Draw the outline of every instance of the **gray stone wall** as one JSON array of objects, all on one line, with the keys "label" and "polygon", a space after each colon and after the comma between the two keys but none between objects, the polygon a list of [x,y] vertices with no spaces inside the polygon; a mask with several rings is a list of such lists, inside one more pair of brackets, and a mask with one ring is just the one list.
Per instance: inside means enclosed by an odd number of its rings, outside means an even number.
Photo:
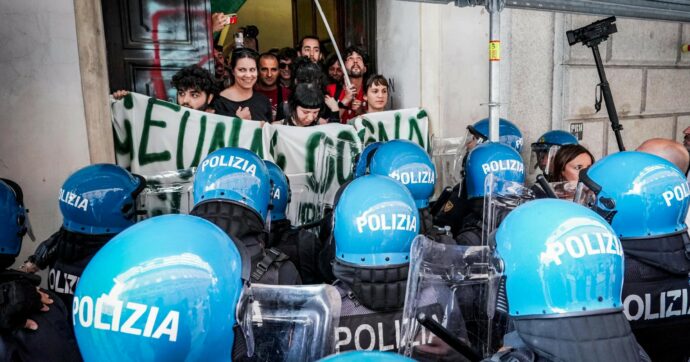
[{"label": "gray stone wall", "polygon": [[[439,137],[462,137],[466,126],[488,115],[487,107],[489,78],[488,62],[489,14],[482,8],[459,8],[452,5],[424,4],[393,0],[378,1],[378,25],[377,44],[380,57],[378,67],[383,74],[395,79],[394,105],[398,108],[422,106],[429,110],[434,134]],[[598,158],[617,150],[604,103],[598,113],[594,110],[595,88],[599,82],[591,50],[581,45],[570,47],[564,32],[590,23],[603,17],[527,10],[505,9],[501,14],[502,57],[501,62],[501,115],[515,122],[523,132],[527,146],[549,129],[569,130],[572,123],[582,123],[584,129],[582,142]],[[635,149],[643,140],[653,137],[682,139],[682,130],[690,125],[690,53],[680,53],[680,44],[690,42],[690,24],[622,18],[617,18],[618,31],[600,49],[620,119],[624,127],[623,138],[627,149]],[[524,148],[523,157],[529,161],[529,147]]]}]

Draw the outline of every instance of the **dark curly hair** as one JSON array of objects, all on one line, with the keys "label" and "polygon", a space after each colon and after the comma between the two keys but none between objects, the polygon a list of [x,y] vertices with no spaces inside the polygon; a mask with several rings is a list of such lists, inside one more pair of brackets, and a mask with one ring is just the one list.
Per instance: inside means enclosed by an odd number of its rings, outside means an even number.
[{"label": "dark curly hair", "polygon": [[369,59],[369,57],[367,51],[363,48],[359,46],[351,46],[345,49],[345,50],[343,59],[346,60],[351,54],[355,53],[361,56],[363,60],[364,65],[368,67]]},{"label": "dark curly hair", "polygon": [[206,69],[194,64],[181,69],[173,76],[171,84],[177,89],[185,90],[192,89],[205,92],[209,95],[212,95],[217,93],[219,89],[218,85],[214,79],[212,74]]}]

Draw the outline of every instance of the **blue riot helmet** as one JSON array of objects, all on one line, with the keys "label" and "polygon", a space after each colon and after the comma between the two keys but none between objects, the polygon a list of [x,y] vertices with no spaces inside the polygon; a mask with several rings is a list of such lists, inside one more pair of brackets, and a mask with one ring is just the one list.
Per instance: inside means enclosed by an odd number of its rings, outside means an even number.
[{"label": "blue riot helmet", "polygon": [[489,142],[480,145],[474,148],[468,156],[466,164],[466,182],[468,198],[483,197],[485,194],[485,181],[488,175],[492,173],[499,179],[506,181],[517,183],[524,183],[524,165],[521,156],[517,151],[510,147],[500,143]]},{"label": "blue riot helmet", "polygon": [[426,208],[429,204],[429,198],[433,195],[436,177],[436,171],[435,166],[427,152],[420,146],[408,140],[392,140],[380,145],[371,158],[369,164],[369,173],[392,177],[406,186],[411,193],[418,208]]},{"label": "blue riot helmet", "polygon": [[621,298],[624,270],[622,245],[610,225],[593,211],[575,203],[556,199],[540,199],[523,204],[508,214],[499,227],[495,235],[498,254],[504,264],[505,288],[508,303],[509,315],[515,318],[532,318],[603,313],[622,308]]},{"label": "blue riot helmet", "polygon": [[[245,282],[248,275],[246,257],[223,231],[211,223],[195,216],[178,214],[161,216],[147,219],[119,234],[98,251],[81,276],[73,300],[73,322],[79,348],[85,361],[195,360],[231,360],[234,342],[244,335],[239,330],[247,326],[248,295]],[[253,343],[246,343],[251,350]]]},{"label": "blue riot helmet", "polygon": [[288,179],[280,167],[268,160],[264,160],[269,172],[269,176],[273,186],[272,193],[271,191],[272,200],[271,219],[274,221],[282,220],[286,219],[286,212],[289,202],[290,204],[291,193]]},{"label": "blue riot helmet", "polygon": [[578,144],[577,138],[572,134],[568,132],[561,130],[552,130],[545,133],[535,142],[531,144],[532,149],[540,149],[542,150],[550,146],[559,146],[571,144]]},{"label": "blue riot helmet", "polygon": [[415,361],[412,359],[402,355],[390,352],[372,351],[350,351],[345,353],[334,354],[319,360],[319,362],[410,362]]},{"label": "blue riot helmet", "polygon": [[576,197],[577,201],[592,208],[610,221],[613,228],[621,239],[634,238],[649,238],[681,233],[686,230],[685,220],[690,200],[690,189],[684,174],[674,165],[665,159],[646,153],[634,151],[614,153],[600,160],[587,169],[580,172],[580,183]]},{"label": "blue riot helmet", "polygon": [[[516,150],[519,154],[521,151],[523,144],[523,137],[521,132],[516,125],[506,119],[500,118],[499,123],[499,143],[509,146]],[[477,139],[477,143],[480,144],[489,141],[489,119],[485,118],[467,127],[470,133]]]},{"label": "blue riot helmet", "polygon": [[136,222],[136,197],[147,186],[143,177],[131,173],[119,166],[111,164],[94,164],[80,169],[67,178],[60,190],[59,197],[59,205],[63,218],[63,226],[66,230],[77,233],[97,235],[118,233]]},{"label": "blue riot helmet", "polygon": [[4,179],[0,179],[0,255],[4,255],[14,257],[18,255],[21,249],[22,239],[28,230],[26,210],[23,204],[23,194],[20,187],[15,183],[9,180]]},{"label": "blue riot helmet", "polygon": [[539,168],[546,176],[552,174],[553,162],[556,154],[561,147],[565,145],[575,145],[579,143],[575,136],[568,132],[560,130],[552,130],[545,133],[535,142],[531,144],[531,149],[532,153],[530,163],[531,169],[535,169]]},{"label": "blue riot helmet", "polygon": [[361,305],[376,312],[399,310],[404,306],[409,268],[411,243],[421,230],[419,211],[409,190],[400,182],[387,176],[377,175],[367,175],[355,179],[344,188],[335,207],[333,220],[334,224],[333,236],[335,247],[335,259],[332,264],[333,275],[346,286],[348,286]]},{"label": "blue riot helmet", "polygon": [[374,266],[400,265],[409,262],[409,254],[412,241],[419,231],[419,214],[412,195],[401,183],[389,177],[377,175],[367,175],[356,179],[346,186],[337,203],[334,214],[334,235],[337,260],[353,265],[369,267]]},{"label": "blue riot helmet", "polygon": [[258,155],[251,151],[243,148],[227,147],[215,151],[208,155],[199,165],[196,171],[194,182],[194,204],[197,205],[203,201],[214,200],[224,200],[247,207],[254,212],[265,222],[267,218],[271,195],[271,186],[269,172],[264,162]]}]

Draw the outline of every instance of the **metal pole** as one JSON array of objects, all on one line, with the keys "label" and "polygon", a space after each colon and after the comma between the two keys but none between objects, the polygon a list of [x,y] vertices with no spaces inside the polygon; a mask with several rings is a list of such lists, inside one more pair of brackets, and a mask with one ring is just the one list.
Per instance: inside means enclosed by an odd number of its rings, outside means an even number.
[{"label": "metal pole", "polygon": [[348,89],[352,87],[352,84],[348,75],[340,52],[337,44],[336,40],[333,35],[329,24],[323,11],[320,5],[319,0],[314,0],[321,17],[324,23],[326,29],[333,45],[341,67],[343,71],[345,84]]},{"label": "metal pole", "polygon": [[498,142],[499,138],[500,98],[499,99],[500,85],[500,14],[503,7],[503,0],[487,0],[486,7],[490,15],[490,34],[489,53],[490,71],[489,110],[489,140],[493,142]]}]

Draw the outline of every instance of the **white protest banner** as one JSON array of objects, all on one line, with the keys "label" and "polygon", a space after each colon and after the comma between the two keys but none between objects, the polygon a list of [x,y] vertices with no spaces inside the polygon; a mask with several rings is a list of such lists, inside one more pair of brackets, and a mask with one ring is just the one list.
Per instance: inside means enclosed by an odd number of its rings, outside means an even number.
[{"label": "white protest banner", "polygon": [[[309,187],[314,192],[320,195],[319,199],[322,203],[331,204],[336,191],[343,184],[352,178],[353,163],[355,158],[361,151],[361,143],[354,128],[348,125],[332,124],[304,128],[300,127],[266,124],[263,129],[264,134],[265,158],[273,161],[282,168],[287,175],[298,174],[310,174],[314,177],[308,179]],[[323,205],[314,205],[313,215],[318,215]],[[305,214],[302,210],[299,215]]]},{"label": "white protest banner", "polygon": [[166,171],[185,169],[196,166],[209,153],[217,149],[231,146],[247,148],[263,157],[263,152],[261,122],[242,120],[238,118],[222,116],[194,110],[136,93],[130,93],[121,100],[111,102],[117,164],[129,168],[132,172],[144,175],[154,175]]},{"label": "white protest banner", "polygon": [[354,120],[354,126],[364,147],[373,142],[386,141],[394,139],[402,139],[409,140],[418,144],[429,152],[431,148],[429,144],[429,121],[427,113],[423,108],[409,108],[404,109],[364,114]]}]

